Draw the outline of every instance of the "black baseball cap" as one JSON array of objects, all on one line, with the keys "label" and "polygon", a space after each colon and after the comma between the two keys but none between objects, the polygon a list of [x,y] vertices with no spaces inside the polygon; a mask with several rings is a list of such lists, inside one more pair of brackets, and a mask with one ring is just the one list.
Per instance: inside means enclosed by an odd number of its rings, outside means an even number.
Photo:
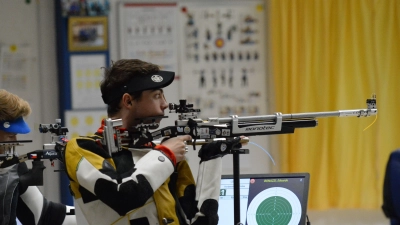
[{"label": "black baseball cap", "polygon": [[121,97],[125,93],[131,93],[143,91],[147,90],[158,89],[163,88],[169,85],[173,82],[175,76],[175,72],[167,71],[160,71],[152,73],[145,75],[140,75],[134,76],[124,85],[120,87],[116,88],[106,95],[102,94],[102,97],[105,104],[109,104],[116,99]]}]

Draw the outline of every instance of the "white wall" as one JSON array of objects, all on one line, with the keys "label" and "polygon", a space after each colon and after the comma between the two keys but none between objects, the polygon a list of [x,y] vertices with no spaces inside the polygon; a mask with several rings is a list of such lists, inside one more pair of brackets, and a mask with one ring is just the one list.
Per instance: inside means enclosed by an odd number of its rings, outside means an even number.
[{"label": "white wall", "polygon": [[[19,95],[21,94],[10,89],[9,91],[16,94],[25,99],[30,103],[33,111],[29,117],[28,122],[31,128],[31,134],[27,135],[19,135],[19,139],[28,139],[34,142],[17,149],[20,155],[21,154],[34,150],[42,149],[42,144],[50,142],[50,134],[41,134],[38,130],[38,124],[43,123],[54,123],[56,118],[58,118],[58,92],[56,56],[54,5],[54,0],[43,0],[39,1],[31,0],[29,4],[24,0],[0,0],[0,44],[4,44],[8,45],[13,44],[17,46],[28,45],[31,49],[31,56],[30,61],[32,66],[29,75],[30,87],[28,95]],[[50,163],[47,159],[44,165],[48,168],[44,170],[44,187],[40,189],[49,200],[60,202],[58,173],[53,172],[54,168],[51,167]],[[60,163],[54,162],[57,166]]]}]

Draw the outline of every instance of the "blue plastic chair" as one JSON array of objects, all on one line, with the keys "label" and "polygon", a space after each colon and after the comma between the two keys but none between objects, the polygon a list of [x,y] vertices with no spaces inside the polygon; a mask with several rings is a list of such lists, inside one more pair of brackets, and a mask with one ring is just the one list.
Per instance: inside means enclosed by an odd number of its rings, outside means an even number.
[{"label": "blue plastic chair", "polygon": [[400,225],[400,148],[391,153],[387,164],[384,181],[383,194],[383,202],[382,209],[386,217],[390,219],[391,225]]}]

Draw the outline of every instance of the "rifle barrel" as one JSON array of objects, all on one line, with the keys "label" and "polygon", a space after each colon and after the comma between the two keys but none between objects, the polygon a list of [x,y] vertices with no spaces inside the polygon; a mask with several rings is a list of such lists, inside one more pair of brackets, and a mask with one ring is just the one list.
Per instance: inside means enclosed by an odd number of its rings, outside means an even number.
[{"label": "rifle barrel", "polygon": [[[357,109],[353,110],[341,110],[337,111],[319,112],[302,113],[282,114],[281,116],[283,120],[288,119],[308,119],[326,117],[347,117],[354,116],[361,117],[361,116],[365,117],[377,114],[377,109]],[[237,117],[239,122],[254,121],[268,121],[277,119],[277,115],[263,115],[259,116],[251,116]],[[225,117],[223,118],[209,118],[210,121],[217,119],[221,123],[228,123],[232,122],[232,117]]]}]

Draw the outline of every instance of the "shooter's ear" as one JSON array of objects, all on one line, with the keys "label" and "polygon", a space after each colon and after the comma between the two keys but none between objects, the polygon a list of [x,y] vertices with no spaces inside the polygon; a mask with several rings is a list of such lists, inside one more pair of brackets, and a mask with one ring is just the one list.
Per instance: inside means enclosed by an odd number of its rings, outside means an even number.
[{"label": "shooter's ear", "polygon": [[132,106],[132,96],[130,94],[126,93],[122,96],[122,104],[125,106]]}]

